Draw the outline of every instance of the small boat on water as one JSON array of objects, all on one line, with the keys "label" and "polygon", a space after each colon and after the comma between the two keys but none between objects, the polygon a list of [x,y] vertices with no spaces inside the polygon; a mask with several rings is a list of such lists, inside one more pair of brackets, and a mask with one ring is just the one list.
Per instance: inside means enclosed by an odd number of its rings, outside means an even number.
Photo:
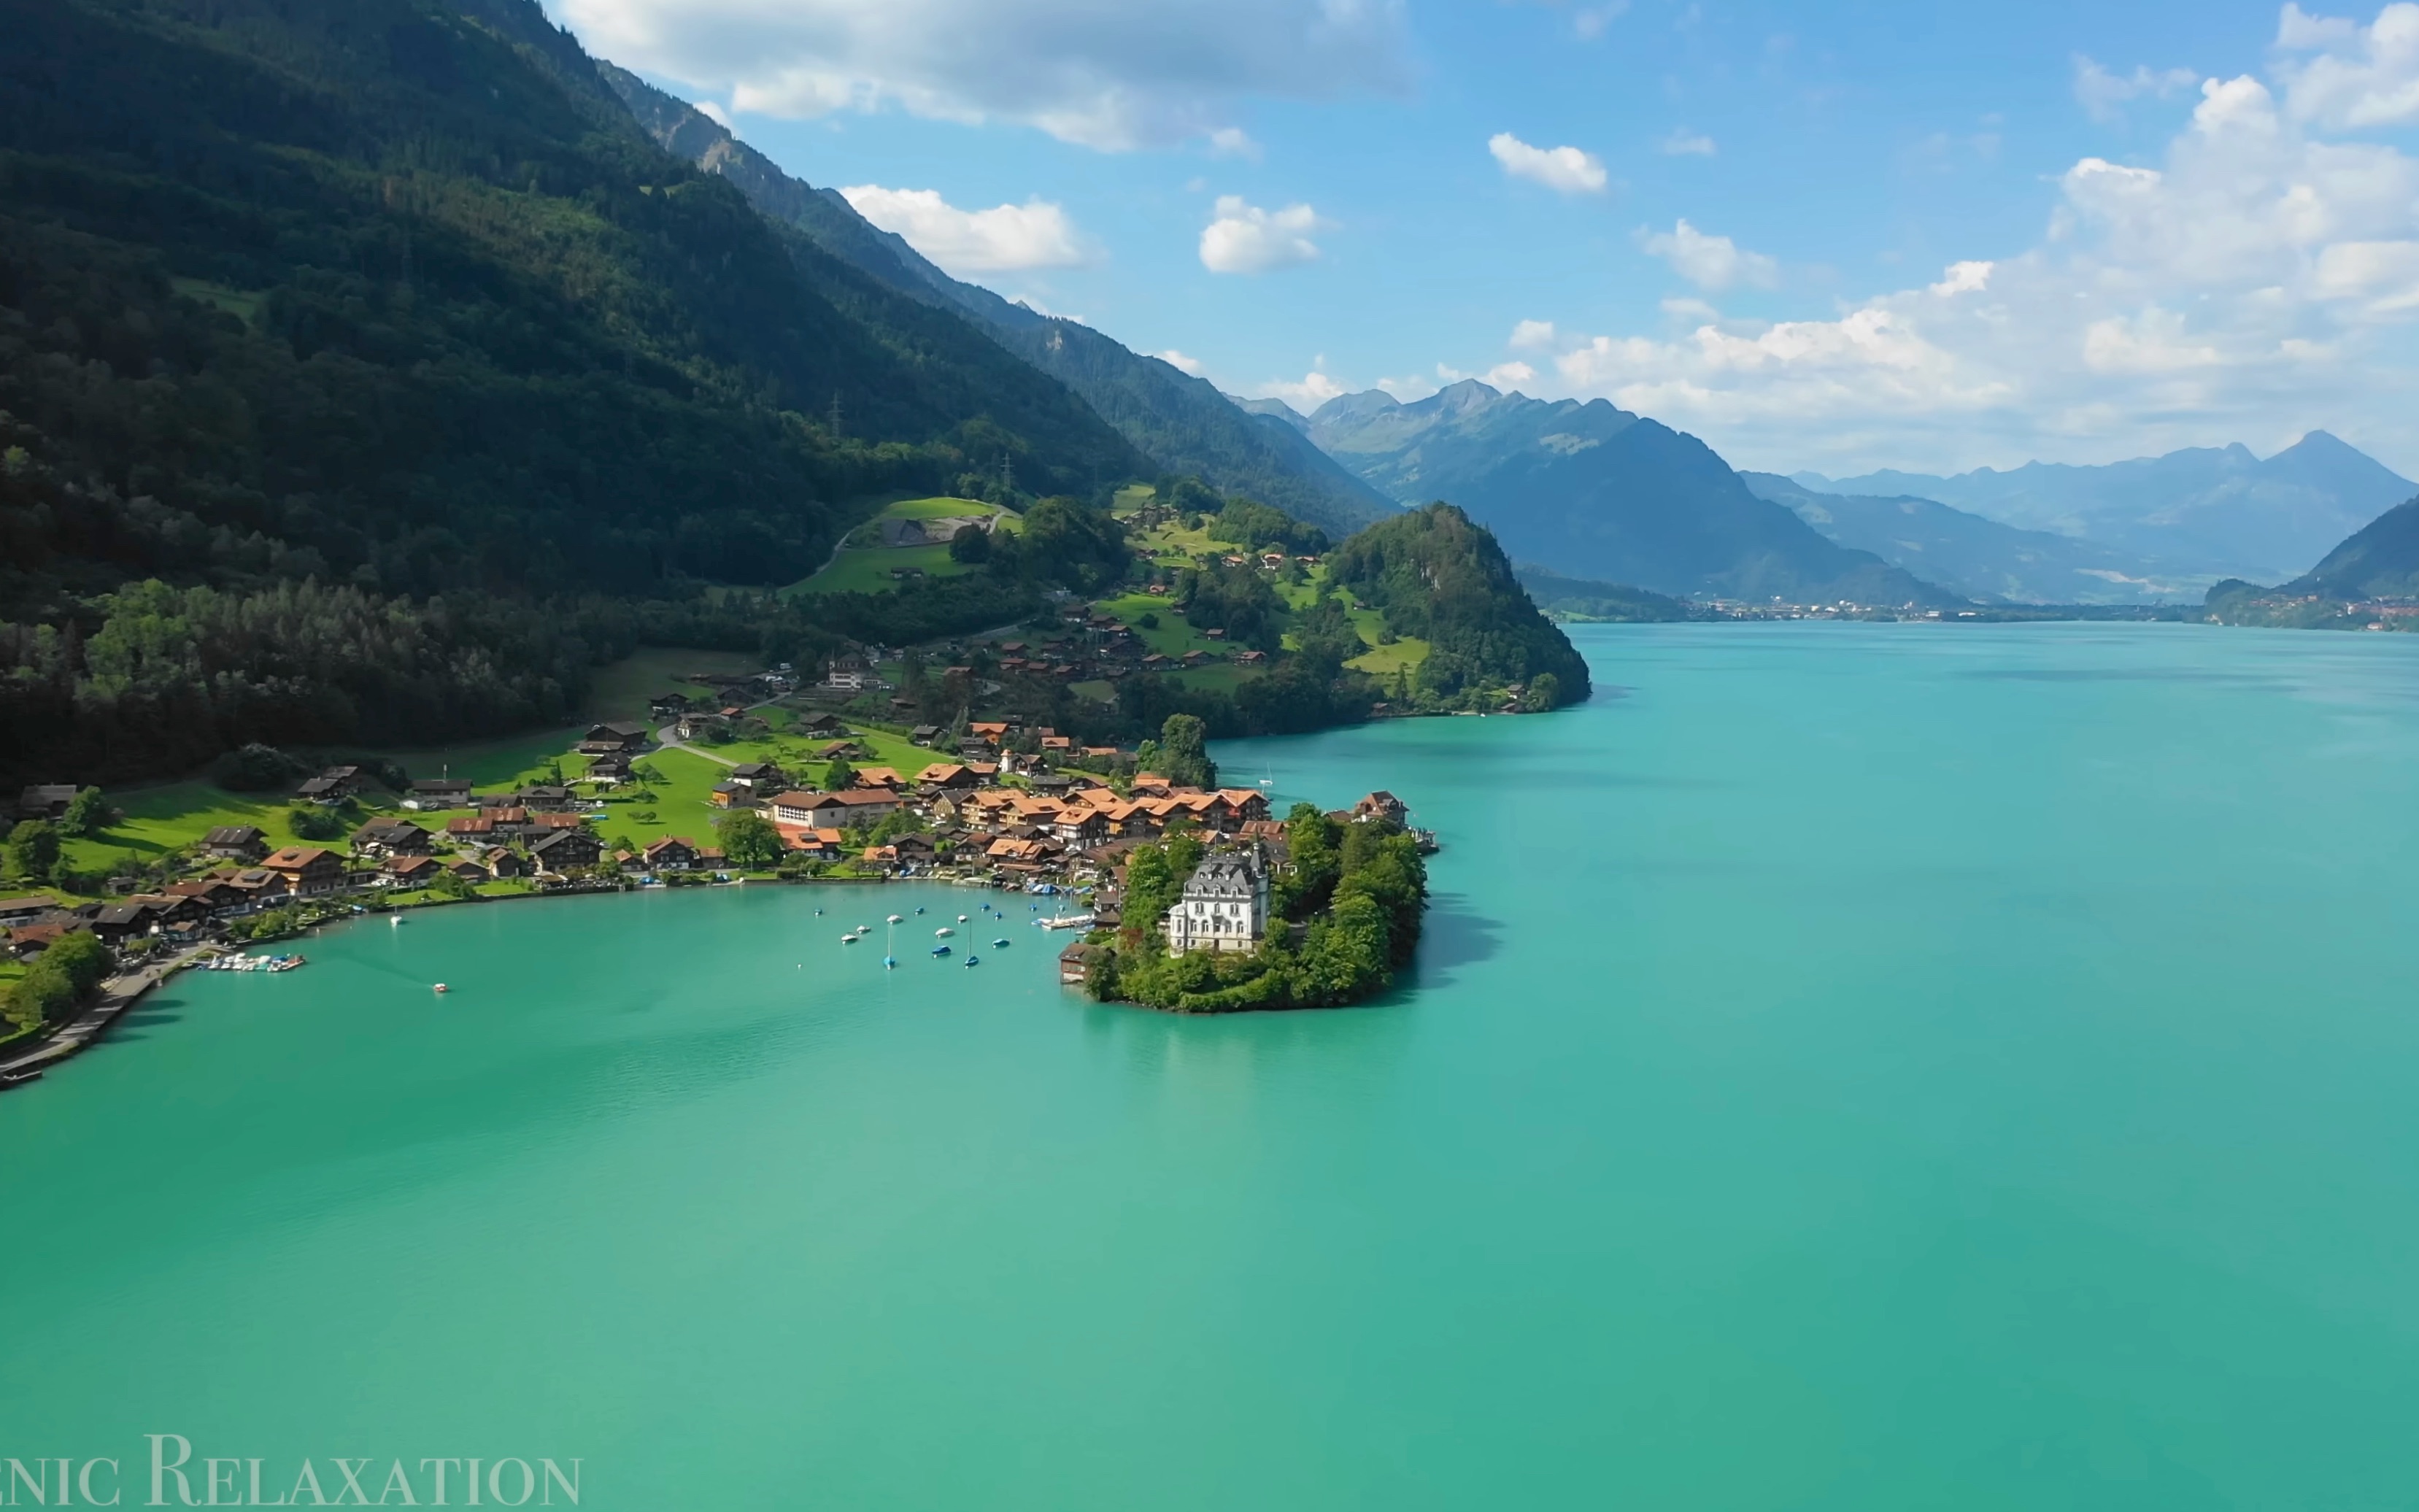
[{"label": "small boat on water", "polygon": [[852,932],[841,936],[842,943],[847,944],[857,943],[859,936]]},{"label": "small boat on water", "polygon": [[966,967],[973,967],[980,964],[980,957],[970,953],[963,962],[963,965]]},{"label": "small boat on water", "polygon": [[433,985],[433,992],[441,995],[449,993],[451,989],[447,983],[439,982]]},{"label": "small boat on water", "polygon": [[1006,936],[994,940],[994,949],[1008,949],[1011,942]]},{"label": "small boat on water", "polygon": [[391,927],[399,927],[408,921],[401,914],[392,915],[390,920]]},{"label": "small boat on water", "polygon": [[952,948],[945,944],[933,949],[931,953],[935,959],[948,957],[952,952]]},{"label": "small boat on water", "polygon": [[941,927],[934,932],[936,937],[945,937],[954,934],[954,930],[948,927]]},{"label": "small boat on water", "polygon": [[957,922],[962,923],[965,923],[969,921],[968,916],[961,915],[957,917]]},{"label": "small boat on water", "polygon": [[218,971],[274,973],[287,971],[307,964],[307,958],[297,953],[256,956],[232,955],[219,957],[204,964],[204,969]]},{"label": "small boat on water", "polygon": [[894,914],[887,917],[886,922],[893,925],[904,921],[903,916]]},{"label": "small boat on water", "polygon": [[1077,915],[1056,916],[1036,921],[1040,927],[1050,930],[1087,928],[1095,921],[1090,913]]}]

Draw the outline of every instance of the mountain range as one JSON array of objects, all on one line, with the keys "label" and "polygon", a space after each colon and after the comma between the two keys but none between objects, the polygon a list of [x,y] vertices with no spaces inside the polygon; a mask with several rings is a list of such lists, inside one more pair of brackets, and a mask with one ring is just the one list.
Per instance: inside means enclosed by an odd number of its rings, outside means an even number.
[{"label": "mountain range", "polygon": [[872,226],[836,190],[816,188],[789,175],[711,118],[617,67],[599,63],[598,72],[659,145],[735,186],[769,220],[800,232],[824,252],[914,300],[970,317],[1007,349],[1071,390],[1164,472],[1195,474],[1222,491],[1248,495],[1340,536],[1395,512],[1394,504],[1289,426],[1247,413],[1206,381],[1129,348],[1080,322],[1041,314],[986,288],[952,278],[895,234]]},{"label": "mountain range", "polygon": [[2140,563],[2144,575],[2207,579],[2228,576],[2272,582],[2295,578],[2380,515],[2419,492],[2418,486],[2322,429],[2263,460],[2241,444],[2196,449],[2099,466],[2032,463],[2006,471],[1984,469],[1947,477],[1888,471],[1836,480],[1810,471],[1792,474],[1792,481],[1812,493],[1929,500],[2022,530],[2063,535],[2126,554]]},{"label": "mountain range", "polygon": [[1721,458],[1696,438],[1600,401],[1542,401],[1466,379],[1408,405],[1376,390],[1333,398],[1305,417],[1271,400],[1250,406],[1263,418],[1296,429],[1384,496],[1405,505],[1439,499],[1456,502],[1494,532],[1513,557],[1575,578],[1627,584],[1667,594],[1788,601],[1937,605],[1958,602],[1957,595],[1864,551],[1828,540],[1786,507],[1759,497]]},{"label": "mountain range", "polygon": [[2129,552],[2051,532],[2021,530],[1920,497],[1818,493],[1786,476],[1748,471],[1740,476],[1760,496],[1787,506],[1816,530],[1845,546],[1872,552],[1896,566],[1980,600],[2022,603],[2105,604],[2198,600],[2218,575],[2170,575]]}]

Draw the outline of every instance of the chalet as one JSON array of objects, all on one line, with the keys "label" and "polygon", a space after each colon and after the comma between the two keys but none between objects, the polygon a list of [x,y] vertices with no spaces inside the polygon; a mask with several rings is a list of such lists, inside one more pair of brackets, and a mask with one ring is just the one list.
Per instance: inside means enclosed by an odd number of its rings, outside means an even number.
[{"label": "chalet", "polygon": [[532,870],[531,863],[517,853],[502,846],[488,848],[481,858],[488,874],[499,879],[510,879],[527,876]]},{"label": "chalet", "polygon": [[730,770],[730,780],[751,790],[776,791],[786,784],[785,773],[775,764],[761,762],[740,763]]},{"label": "chalet", "polygon": [[426,856],[434,850],[433,840],[429,833],[409,821],[392,818],[372,819],[354,832],[349,842],[355,854],[367,856]]},{"label": "chalet", "polygon": [[344,863],[334,851],[314,846],[288,846],[272,853],[265,858],[260,869],[277,877],[290,893],[303,898],[334,892],[345,884]]},{"label": "chalet", "polygon": [[535,841],[530,848],[532,857],[546,870],[560,873],[596,867],[603,855],[603,842],[583,830],[574,828],[555,831]]},{"label": "chalet", "polygon": [[645,859],[639,853],[626,850],[616,850],[610,855],[609,863],[614,870],[629,875],[643,875],[647,870]]},{"label": "chalet", "polygon": [[746,808],[753,806],[754,794],[745,785],[730,779],[716,785],[709,793],[709,801],[715,807],[727,809],[734,807]]},{"label": "chalet", "polygon": [[687,695],[674,690],[654,696],[650,701],[650,713],[657,718],[676,717],[689,707],[690,701]]},{"label": "chalet", "polygon": [[1142,657],[1142,667],[1147,671],[1162,671],[1172,665],[1171,659],[1163,654],[1151,653]]},{"label": "chalet", "polygon": [[237,871],[224,878],[226,885],[243,896],[243,902],[237,912],[248,913],[281,904],[295,894],[284,874],[264,867]]},{"label": "chalet", "polygon": [[899,793],[888,789],[855,789],[840,793],[810,794],[793,791],[776,795],[769,803],[770,816],[776,824],[826,827],[875,821],[901,808],[904,800]]},{"label": "chalet", "polygon": [[807,828],[796,830],[785,831],[785,843],[791,851],[813,858],[832,859],[840,856],[844,838],[841,831],[834,828]]},{"label": "chalet", "polygon": [[1196,668],[1207,664],[1211,658],[1210,654],[1198,648],[1184,653],[1181,658],[1182,665],[1188,668]]},{"label": "chalet", "polygon": [[458,857],[444,864],[444,870],[456,878],[466,883],[474,884],[486,880],[488,875],[486,869],[478,861],[467,857]]},{"label": "chalet", "polygon": [[842,734],[847,733],[841,721],[834,715],[827,713],[819,713],[799,720],[794,727],[796,733],[803,735],[828,736]]},{"label": "chalet", "polygon": [[1381,790],[1367,795],[1357,802],[1350,813],[1353,822],[1381,821],[1400,825],[1408,818],[1408,806],[1389,792]]},{"label": "chalet", "polygon": [[584,816],[575,812],[542,812],[528,815],[525,826],[526,832],[541,834],[557,831],[581,828],[586,821]]},{"label": "chalet", "polygon": [[448,838],[459,841],[474,841],[491,838],[497,829],[496,820],[491,816],[472,817],[454,818],[447,823]]},{"label": "chalet", "polygon": [[33,958],[68,934],[82,932],[90,933],[89,921],[78,915],[54,911],[36,920],[12,927],[8,933],[8,946],[11,953],[21,960]]},{"label": "chalet", "polygon": [[855,775],[856,784],[862,788],[886,788],[896,791],[903,790],[910,784],[894,767],[876,765],[859,768]]},{"label": "chalet", "polygon": [[137,895],[125,900],[129,903],[148,909],[155,933],[180,935],[189,934],[209,920],[212,911],[207,903],[186,893],[171,891],[166,893]]},{"label": "chalet", "polygon": [[953,792],[969,791],[977,785],[977,779],[969,767],[961,764],[936,763],[929,765],[917,775],[917,785],[934,787]]},{"label": "chalet", "polygon": [[632,778],[631,759],[623,753],[598,753],[589,759],[585,775],[587,781],[603,784],[617,784]]},{"label": "chalet", "polygon": [[256,860],[267,854],[268,848],[265,832],[256,825],[229,825],[214,827],[208,831],[203,841],[203,854],[209,858]]},{"label": "chalet", "polygon": [[898,837],[891,846],[899,859],[909,861],[931,862],[937,855],[937,843],[928,835],[912,832]]},{"label": "chalet", "polygon": [[1222,640],[1225,639],[1225,630],[1222,627],[1213,627],[1203,632],[1206,638],[1212,640]]},{"label": "chalet", "polygon": [[916,725],[911,731],[909,738],[912,744],[929,747],[945,733],[941,727],[929,724]]},{"label": "chalet", "polygon": [[58,909],[58,903],[54,898],[44,895],[24,896],[0,899],[0,926],[12,926],[32,921],[44,914]]},{"label": "chalet", "polygon": [[1267,658],[1266,654],[1260,650],[1252,649],[1240,652],[1235,658],[1238,664],[1248,666],[1265,665]]},{"label": "chalet", "polygon": [[613,721],[591,725],[580,744],[603,746],[626,753],[635,754],[644,749],[650,736],[649,727],[643,723],[629,721]]},{"label": "chalet", "polygon": [[1006,721],[976,721],[969,724],[969,734],[974,738],[981,740],[987,745],[995,748],[1005,741],[1010,727]]},{"label": "chalet", "polygon": [[1105,812],[1098,809],[1086,807],[1067,810],[1058,816],[1054,828],[1057,838],[1071,850],[1086,849],[1106,839],[1109,833],[1109,821]]},{"label": "chalet", "polygon": [[1258,948],[1266,933],[1269,912],[1269,882],[1256,850],[1211,853],[1187,880],[1179,899],[1168,911],[1163,925],[1171,950],[1180,954],[1199,948],[1223,952],[1247,952]]},{"label": "chalet", "polygon": [[63,817],[79,790],[74,784],[39,784],[23,787],[17,803],[17,813],[21,819],[37,819],[56,820]]},{"label": "chalet", "polygon": [[1040,739],[1040,748],[1045,754],[1055,753],[1072,753],[1073,744],[1071,737],[1053,734],[1044,734]]},{"label": "chalet", "polygon": [[539,784],[524,788],[515,795],[520,806],[531,810],[557,810],[568,808],[572,801],[572,794],[567,786],[553,784]]},{"label": "chalet", "polygon": [[165,890],[170,895],[191,899],[208,915],[217,916],[239,912],[250,902],[245,894],[221,877],[206,877],[201,879],[184,880],[169,884]]},{"label": "chalet", "polygon": [[729,717],[717,711],[692,711],[682,716],[675,727],[679,738],[685,741],[711,739],[726,735],[730,733],[731,721]]},{"label": "chalet", "polygon": [[300,785],[296,795],[313,802],[332,805],[356,795],[360,789],[360,767],[352,765],[339,765],[327,768]]},{"label": "chalet", "polygon": [[651,870],[661,872],[685,872],[692,869],[698,861],[698,850],[691,841],[683,837],[666,837],[644,846],[643,856]]},{"label": "chalet", "polygon": [[1091,967],[1102,952],[1100,947],[1079,941],[1067,947],[1059,955],[1059,980],[1065,985],[1082,985],[1087,981]]},{"label": "chalet", "polygon": [[382,868],[393,886],[408,887],[424,887],[434,881],[443,870],[442,864],[434,856],[426,855],[392,856]]},{"label": "chalet", "polygon": [[469,806],[473,783],[468,780],[442,779],[414,780],[404,801],[406,807],[420,810],[440,810]]},{"label": "chalet", "polygon": [[129,902],[103,905],[86,922],[86,927],[104,944],[114,949],[119,948],[127,939],[151,933],[156,920],[148,906]]},{"label": "chalet", "polygon": [[814,760],[824,762],[845,759],[860,759],[871,753],[854,740],[843,739],[829,742],[815,748],[811,755]]}]

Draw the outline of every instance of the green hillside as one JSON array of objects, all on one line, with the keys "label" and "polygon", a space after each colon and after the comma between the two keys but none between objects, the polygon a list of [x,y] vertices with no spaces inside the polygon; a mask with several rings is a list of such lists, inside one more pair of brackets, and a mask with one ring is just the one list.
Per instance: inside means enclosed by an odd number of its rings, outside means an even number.
[{"label": "green hillside", "polygon": [[580,701],[591,666],[639,642],[810,645],[817,626],[728,609],[700,585],[792,583],[816,570],[861,512],[840,502],[878,493],[978,491],[1009,469],[1026,490],[1093,494],[1149,466],[1083,402],[956,315],[908,298],[757,214],[732,185],[657,147],[532,0],[0,0],[0,779],[179,770],[243,739],[443,741],[559,719]]}]

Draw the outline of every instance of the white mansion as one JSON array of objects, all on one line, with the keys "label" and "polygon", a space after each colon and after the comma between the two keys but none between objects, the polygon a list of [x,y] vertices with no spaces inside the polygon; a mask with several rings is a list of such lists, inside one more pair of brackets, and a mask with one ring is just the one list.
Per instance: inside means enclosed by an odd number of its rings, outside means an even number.
[{"label": "white mansion", "polygon": [[1267,931],[1269,912],[1269,881],[1256,846],[1238,851],[1214,853],[1204,859],[1185,886],[1180,900],[1168,910],[1163,925],[1170,949],[1178,954],[1200,948],[1221,951],[1249,952],[1258,947]]}]

